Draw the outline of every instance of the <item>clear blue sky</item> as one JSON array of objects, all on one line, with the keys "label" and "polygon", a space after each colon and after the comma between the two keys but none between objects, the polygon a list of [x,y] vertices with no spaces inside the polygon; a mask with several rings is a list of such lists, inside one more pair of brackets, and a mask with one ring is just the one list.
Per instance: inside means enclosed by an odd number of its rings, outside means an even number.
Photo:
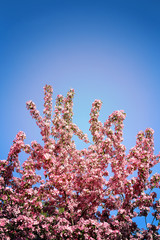
[{"label": "clear blue sky", "polygon": [[[154,0],[120,0],[103,1],[99,0],[63,0],[13,0],[0,0],[0,108],[1,112],[0,125],[0,159],[6,159],[10,146],[18,131],[23,130],[27,136],[26,143],[36,140],[41,141],[39,130],[26,108],[26,101],[33,100],[37,105],[38,110],[43,111],[43,88],[46,83],[52,85],[54,90],[53,99],[53,105],[57,94],[66,94],[70,88],[75,88],[74,109],[74,121],[84,132],[89,133],[89,115],[92,103],[96,99],[101,99],[103,103],[100,118],[103,123],[113,111],[123,109],[127,114],[124,131],[124,143],[128,150],[135,145],[136,135],[140,130],[145,130],[148,126],[155,130],[155,153],[160,152],[160,32],[160,0]],[[156,171],[160,170],[159,166]]]}]

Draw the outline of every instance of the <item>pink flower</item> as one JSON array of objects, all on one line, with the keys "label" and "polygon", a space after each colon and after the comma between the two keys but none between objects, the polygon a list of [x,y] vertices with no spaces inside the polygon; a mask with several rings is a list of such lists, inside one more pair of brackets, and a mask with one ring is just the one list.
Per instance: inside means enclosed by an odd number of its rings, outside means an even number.
[{"label": "pink flower", "polygon": [[4,227],[6,223],[6,219],[2,218],[1,220],[0,218],[0,226],[3,227]]}]

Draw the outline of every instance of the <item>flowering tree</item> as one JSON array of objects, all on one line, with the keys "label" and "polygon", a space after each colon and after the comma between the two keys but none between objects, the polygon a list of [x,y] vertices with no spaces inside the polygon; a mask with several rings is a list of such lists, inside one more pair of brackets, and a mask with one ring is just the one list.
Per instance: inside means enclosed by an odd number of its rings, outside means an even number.
[{"label": "flowering tree", "polygon": [[[153,222],[160,219],[160,200],[156,200],[158,195],[153,190],[160,187],[160,174],[155,174],[150,178],[151,168],[159,162],[159,156],[154,156],[153,130],[148,128],[145,132],[138,132],[136,144],[126,156],[125,151],[125,147],[122,143],[123,127],[123,122],[126,114],[122,111],[116,111],[111,114],[103,125],[98,119],[99,113],[102,102],[96,99],[92,105],[90,116],[90,130],[93,137],[93,141],[88,148],[81,150],[77,150],[74,142],[71,138],[75,135],[84,142],[89,143],[87,136],[72,122],[73,111],[72,113],[74,90],[70,89],[65,99],[61,94],[57,96],[53,118],[51,118],[52,106],[52,88],[49,84],[44,87],[45,96],[44,99],[44,117],[42,118],[34,103],[31,101],[27,102],[27,107],[30,111],[31,115],[35,120],[41,131],[42,138],[44,142],[44,147],[35,141],[31,141],[31,146],[24,143],[25,135],[22,131],[17,134],[9,153],[7,160],[0,160],[0,240],[19,239],[75,239],[73,240],[95,239],[99,240],[110,239],[122,240],[129,239],[160,239],[158,232],[160,226]],[[141,216],[145,218],[146,222],[146,229],[142,229],[133,221],[136,216]],[[21,167],[18,157],[21,150],[30,155]],[[35,172],[40,169],[44,169],[45,181]],[[151,224],[147,222],[147,215],[152,210],[153,220]],[[110,164],[113,173],[109,180],[106,180],[109,175],[107,169]],[[12,176],[14,171],[20,174],[20,178]],[[138,173],[136,177],[129,178],[135,171]],[[112,214],[112,210],[116,210],[116,216]],[[111,129],[113,124],[114,130]]]}]

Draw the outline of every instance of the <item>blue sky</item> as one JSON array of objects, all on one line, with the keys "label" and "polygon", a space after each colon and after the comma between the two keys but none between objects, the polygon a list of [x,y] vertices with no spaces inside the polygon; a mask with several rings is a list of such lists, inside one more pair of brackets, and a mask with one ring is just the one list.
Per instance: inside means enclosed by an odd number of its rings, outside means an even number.
[{"label": "blue sky", "polygon": [[[1,112],[0,125],[0,159],[6,159],[13,140],[19,130],[23,130],[27,135],[26,144],[34,140],[41,141],[39,130],[26,108],[26,101],[32,100],[36,103],[38,110],[43,111],[43,88],[45,84],[53,85],[53,105],[58,94],[66,95],[67,91],[71,88],[75,89],[74,108],[74,121],[84,132],[89,133],[89,115],[92,103],[96,99],[101,99],[103,103],[100,115],[100,119],[103,123],[113,111],[122,109],[127,113],[124,130],[124,143],[128,150],[135,145],[136,135],[140,130],[145,130],[148,126],[155,130],[155,153],[158,154],[160,150],[160,92],[160,27],[160,2],[156,0],[129,0],[104,0],[80,0],[75,1],[53,0],[25,0],[21,1],[15,0],[0,0],[0,108]],[[78,143],[77,147],[81,148],[82,144]],[[154,171],[159,171],[159,167]]]}]

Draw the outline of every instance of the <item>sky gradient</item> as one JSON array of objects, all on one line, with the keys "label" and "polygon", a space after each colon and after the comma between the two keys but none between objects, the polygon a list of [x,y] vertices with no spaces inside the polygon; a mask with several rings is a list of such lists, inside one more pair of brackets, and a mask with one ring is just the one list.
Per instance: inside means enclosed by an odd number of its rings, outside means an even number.
[{"label": "sky gradient", "polygon": [[[149,1],[145,0],[116,0],[109,1],[93,0],[69,1],[59,0],[28,0],[18,1],[1,0],[0,5],[0,107],[1,111],[0,126],[0,159],[6,159],[13,140],[20,129],[24,131],[27,137],[25,142],[30,144],[33,139],[41,142],[40,131],[26,108],[26,101],[33,100],[36,104],[39,111],[43,113],[43,88],[46,83],[53,86],[53,105],[58,94],[66,95],[70,88],[74,88],[75,92],[74,105],[74,121],[85,133],[89,133],[89,115],[92,103],[96,99],[100,99],[103,103],[99,118],[103,123],[113,111],[122,109],[127,113],[124,125],[124,143],[128,150],[135,145],[137,132],[151,126],[155,132],[155,153],[158,154],[160,150],[160,60],[160,1],[156,0]],[[81,144],[77,141],[77,148],[83,148]],[[159,165],[154,171],[160,171]]]}]

